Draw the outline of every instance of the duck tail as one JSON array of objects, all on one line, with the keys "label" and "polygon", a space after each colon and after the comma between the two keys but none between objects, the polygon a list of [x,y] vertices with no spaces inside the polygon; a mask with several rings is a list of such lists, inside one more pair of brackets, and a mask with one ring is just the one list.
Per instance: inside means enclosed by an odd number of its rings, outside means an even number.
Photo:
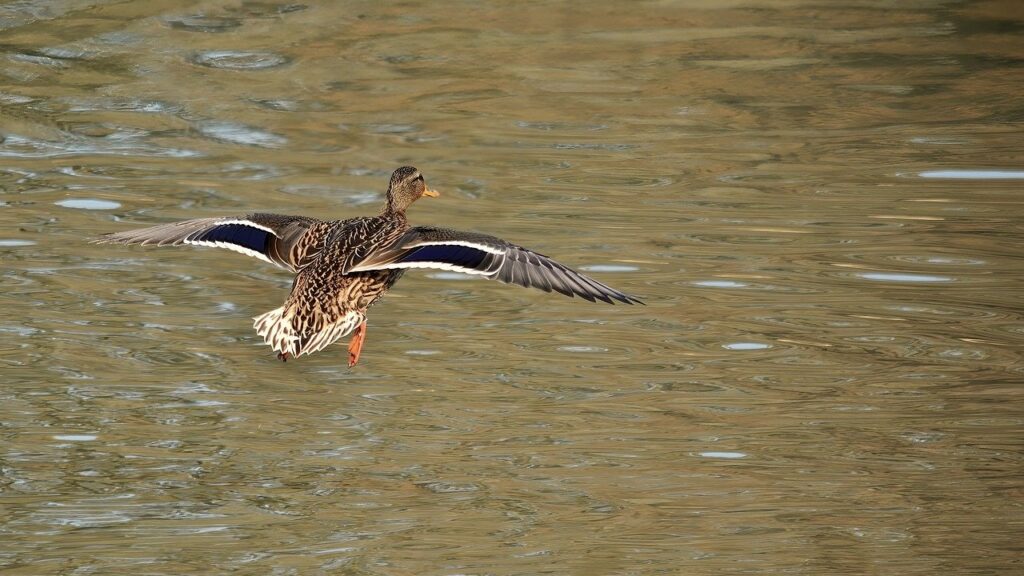
[{"label": "duck tail", "polygon": [[271,346],[276,352],[294,357],[298,356],[298,347],[299,337],[292,325],[291,315],[285,315],[285,305],[255,317],[253,325],[259,335],[264,339],[265,343]]},{"label": "duck tail", "polygon": [[298,339],[296,343],[296,356],[318,352],[350,333],[365,321],[365,315],[356,311],[346,311],[335,321],[324,325],[320,330]]}]

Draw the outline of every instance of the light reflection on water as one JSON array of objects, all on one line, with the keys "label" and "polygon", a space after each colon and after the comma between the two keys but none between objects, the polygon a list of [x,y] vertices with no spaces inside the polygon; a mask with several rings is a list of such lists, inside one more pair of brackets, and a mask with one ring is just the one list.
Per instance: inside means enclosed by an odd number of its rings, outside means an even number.
[{"label": "light reflection on water", "polygon": [[[875,11],[852,5],[675,3],[590,3],[586,12],[557,3],[403,6],[254,2],[167,8],[167,3],[16,3],[0,7],[0,26],[8,32],[0,97],[0,172],[1,334],[0,566],[15,573],[188,573],[517,574],[798,573],[1008,573],[1019,560],[1019,511],[1022,348],[1019,131],[1005,105],[1021,94],[1009,5],[926,3]],[[278,363],[252,332],[250,318],[280,304],[291,283],[286,274],[219,251],[96,246],[87,242],[99,233],[182,218],[276,211],[338,218],[375,212],[391,169],[416,164],[443,196],[414,206],[413,221],[484,231],[539,250],[646,300],[647,307],[600,306],[441,271],[408,275],[372,313],[362,364],[347,371],[341,346],[300,362]]]},{"label": "light reflection on water", "polygon": [[953,277],[921,274],[899,273],[885,273],[876,272],[872,273],[862,273],[857,275],[861,277],[869,280],[899,282],[950,282],[956,280]]},{"label": "light reflection on water", "polygon": [[1024,170],[930,170],[919,173],[919,175],[924,178],[955,179],[978,180],[993,179],[997,180],[1002,179],[1024,179]]},{"label": "light reflection on water", "polygon": [[81,198],[73,198],[55,202],[56,205],[68,208],[90,210],[112,210],[122,207],[119,202],[105,200]]}]

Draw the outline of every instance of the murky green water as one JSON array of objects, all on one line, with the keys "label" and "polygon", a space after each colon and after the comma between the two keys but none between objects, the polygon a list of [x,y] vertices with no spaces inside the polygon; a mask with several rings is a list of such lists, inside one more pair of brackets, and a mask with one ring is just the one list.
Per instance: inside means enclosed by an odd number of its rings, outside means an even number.
[{"label": "murky green water", "polygon": [[[1024,173],[1024,13],[1014,1],[994,2],[780,2],[405,3],[385,9],[372,2],[17,2],[0,6],[0,248],[3,289],[0,293],[0,564],[9,574],[1008,574],[1020,569],[1024,517],[1021,276]],[[490,232],[558,258],[648,302],[646,307],[602,306],[443,273],[410,273],[371,315],[367,345],[357,369],[346,369],[344,347],[282,365],[251,330],[251,317],[281,304],[290,278],[252,259],[216,250],[95,246],[84,241],[100,233],[184,218],[278,211],[340,218],[375,212],[391,169],[415,164],[445,196],[413,207],[413,221]]]}]

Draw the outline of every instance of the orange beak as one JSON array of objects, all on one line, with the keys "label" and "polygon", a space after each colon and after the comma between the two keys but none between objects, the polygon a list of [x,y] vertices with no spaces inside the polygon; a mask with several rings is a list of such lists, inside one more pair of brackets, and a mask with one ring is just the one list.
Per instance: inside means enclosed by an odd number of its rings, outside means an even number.
[{"label": "orange beak", "polygon": [[425,187],[423,194],[425,196],[435,198],[441,195],[438,191],[426,188]]}]

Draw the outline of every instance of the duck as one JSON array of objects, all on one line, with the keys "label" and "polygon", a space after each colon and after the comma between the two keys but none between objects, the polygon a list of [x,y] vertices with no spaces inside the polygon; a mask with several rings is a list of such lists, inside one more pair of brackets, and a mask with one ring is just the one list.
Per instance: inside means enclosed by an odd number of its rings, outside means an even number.
[{"label": "duck", "polygon": [[348,347],[348,364],[351,369],[359,360],[367,332],[367,309],[385,295],[408,269],[435,269],[456,272],[597,302],[631,304],[644,304],[641,300],[576,271],[544,255],[490,235],[430,226],[410,226],[405,212],[420,198],[435,198],[441,194],[427,187],[422,173],[414,167],[404,165],[393,172],[385,194],[386,201],[379,215],[328,221],[312,217],[255,212],[244,216],[199,218],[101,235],[95,242],[105,244],[172,246],[185,245],[223,248],[262,260],[295,274],[291,289],[283,305],[253,318],[253,327],[282,361],[316,353],[354,332]]}]

